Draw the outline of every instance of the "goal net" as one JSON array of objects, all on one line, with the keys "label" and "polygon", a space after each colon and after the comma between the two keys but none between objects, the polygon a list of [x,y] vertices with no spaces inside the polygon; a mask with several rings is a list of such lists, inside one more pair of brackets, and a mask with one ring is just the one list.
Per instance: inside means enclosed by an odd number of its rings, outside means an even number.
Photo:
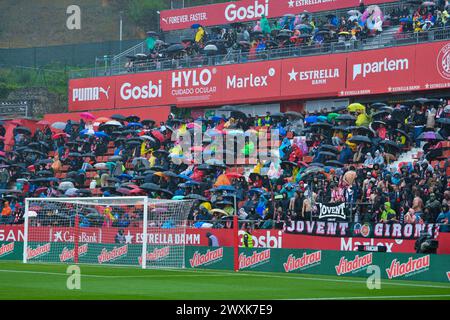
[{"label": "goal net", "polygon": [[144,268],[184,268],[185,262],[185,245],[186,219],[192,206],[192,201],[184,201],[150,199],[146,197],[103,197],[99,198],[27,198],[25,204],[24,245],[23,263],[77,263],[136,266]]}]

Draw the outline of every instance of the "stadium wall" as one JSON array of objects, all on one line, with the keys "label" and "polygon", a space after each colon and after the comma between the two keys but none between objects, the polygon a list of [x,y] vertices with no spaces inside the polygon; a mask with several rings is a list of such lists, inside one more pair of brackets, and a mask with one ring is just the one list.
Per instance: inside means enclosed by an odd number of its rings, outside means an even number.
[{"label": "stadium wall", "polygon": [[417,91],[446,89],[450,87],[450,71],[447,67],[446,59],[450,53],[450,41],[423,44],[365,51],[288,59],[188,69],[128,74],[108,77],[73,79],[69,81],[69,95],[68,99],[69,111],[89,111],[101,109],[119,109],[131,107],[168,105],[185,108],[221,106],[227,104],[262,103],[326,97],[350,97],[383,94],[399,94]]},{"label": "stadium wall", "polygon": [[[404,280],[446,282],[450,282],[450,255],[413,254],[362,252],[343,252],[339,251],[260,248],[251,249],[247,248],[239,248],[239,271],[251,271],[308,274],[359,277],[366,277],[372,273],[369,266],[376,266],[380,268],[382,278],[388,280]],[[233,247],[224,247],[186,246],[185,264],[186,268],[233,270]],[[122,254],[115,257],[109,264],[128,264],[134,260],[137,266],[141,261],[141,246],[136,244],[121,245],[111,244],[91,244],[83,245],[83,252],[79,258],[79,263],[102,263],[102,252],[114,250],[120,246]],[[23,242],[0,242],[0,260],[10,260],[21,261],[23,252]],[[40,251],[38,255],[53,254],[60,262],[69,263],[73,262],[72,250],[64,243],[51,243],[46,251]],[[170,253],[170,248],[163,251],[162,247],[154,249]],[[157,258],[164,259],[164,255]],[[152,257],[151,251],[148,257]]]}]

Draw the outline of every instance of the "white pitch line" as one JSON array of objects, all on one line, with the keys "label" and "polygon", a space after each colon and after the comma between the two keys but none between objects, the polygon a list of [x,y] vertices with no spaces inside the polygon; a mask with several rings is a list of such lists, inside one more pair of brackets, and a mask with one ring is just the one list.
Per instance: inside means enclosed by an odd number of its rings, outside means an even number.
[{"label": "white pitch line", "polygon": [[308,298],[288,299],[278,299],[281,300],[359,300],[376,299],[380,299],[401,298],[427,298],[450,297],[450,294],[446,295],[414,295],[384,296],[375,296],[353,297],[336,297],[322,298],[324,297],[318,298]]},{"label": "white pitch line", "polygon": [[[102,278],[108,278],[112,279],[121,278],[160,278],[183,277],[215,277],[224,276],[224,274],[219,275],[213,274],[209,274],[187,275],[148,275],[132,276],[110,275],[97,275],[85,274],[81,273],[81,277]],[[15,273],[36,274],[51,275],[62,276],[66,276],[71,275],[66,273],[46,272],[35,271],[23,270],[1,270],[0,268],[0,272],[11,273]]]}]

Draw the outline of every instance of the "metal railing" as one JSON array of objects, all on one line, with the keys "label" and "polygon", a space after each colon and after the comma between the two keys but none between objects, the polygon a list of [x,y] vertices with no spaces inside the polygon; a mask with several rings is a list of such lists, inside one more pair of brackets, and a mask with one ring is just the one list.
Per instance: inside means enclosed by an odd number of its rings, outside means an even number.
[{"label": "metal railing", "polygon": [[167,59],[156,61],[149,61],[135,62],[131,65],[126,66],[124,61],[117,63],[112,62],[109,66],[101,67],[97,67],[93,69],[79,70],[70,74],[70,78],[96,77],[145,72],[174,70],[182,68],[191,68],[209,66],[216,65],[214,66],[281,59],[308,56],[357,51],[381,48],[409,45],[427,42],[440,41],[450,39],[450,27],[446,27],[417,33],[412,32],[408,33],[394,34],[382,34],[369,38],[361,40],[351,40],[339,42],[327,42],[319,45],[315,44],[311,45],[291,46],[280,49],[266,50],[254,53],[246,52],[239,50],[232,50],[225,55],[203,55],[178,59]]}]

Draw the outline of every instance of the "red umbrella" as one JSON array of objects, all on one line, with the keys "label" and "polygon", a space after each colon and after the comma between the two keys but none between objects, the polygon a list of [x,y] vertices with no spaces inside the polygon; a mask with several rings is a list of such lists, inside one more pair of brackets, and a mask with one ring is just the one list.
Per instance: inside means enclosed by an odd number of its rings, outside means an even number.
[{"label": "red umbrella", "polygon": [[161,142],[163,142],[165,139],[162,133],[156,130],[152,130],[154,131],[151,131],[151,133],[153,136],[154,137],[160,141]]},{"label": "red umbrella", "polygon": [[50,125],[50,122],[49,122],[45,120],[40,120],[40,121],[36,123],[39,125]]},{"label": "red umbrella", "polygon": [[229,178],[233,179],[238,178],[242,178],[243,176],[244,175],[234,172],[230,173],[228,173],[225,175]]},{"label": "red umbrella", "polygon": [[57,133],[52,136],[52,139],[57,139],[61,137],[69,137],[71,136],[66,133],[62,132],[63,133]]},{"label": "red umbrella", "polygon": [[95,120],[95,116],[88,112],[84,112],[80,114],[80,117],[86,120]]}]

